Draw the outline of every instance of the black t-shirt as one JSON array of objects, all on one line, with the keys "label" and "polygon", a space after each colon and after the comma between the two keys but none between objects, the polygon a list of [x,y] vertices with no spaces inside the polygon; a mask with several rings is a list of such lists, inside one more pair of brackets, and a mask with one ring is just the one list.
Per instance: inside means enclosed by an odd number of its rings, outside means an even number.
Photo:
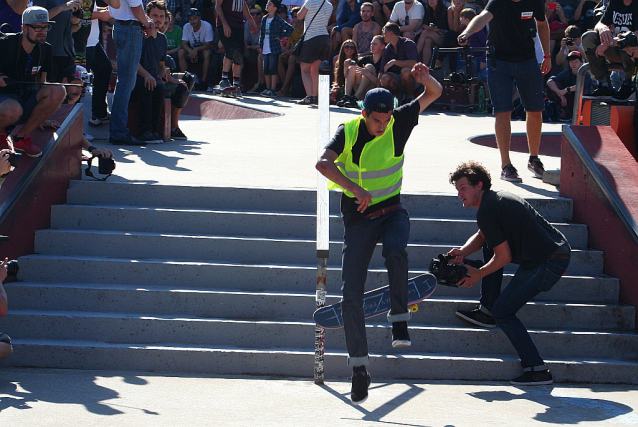
[{"label": "black t-shirt", "polygon": [[495,192],[490,190],[483,194],[480,206],[477,212],[477,225],[485,237],[487,245],[491,249],[507,241],[511,250],[512,262],[519,264],[521,268],[529,270],[537,267],[547,260],[550,255],[556,252],[561,248],[564,252],[568,251],[569,245],[564,235],[545,220],[532,206],[519,196],[503,191]]},{"label": "black t-shirt", "polygon": [[518,1],[508,0],[490,0],[485,9],[494,15],[490,22],[487,40],[487,45],[495,47],[494,59],[517,63],[524,62],[535,58],[535,46],[534,39],[536,32],[536,21],[546,21],[545,8],[542,0],[522,0]]},{"label": "black t-shirt", "polygon": [[157,77],[157,71],[156,69],[160,61],[165,61],[168,44],[166,36],[162,33],[158,32],[155,38],[151,36],[143,39],[142,51],[140,63],[145,70],[150,73],[153,77]]},{"label": "black t-shirt", "polygon": [[[42,45],[35,45],[31,52],[27,54],[21,44],[21,39],[22,33],[12,34],[0,40],[0,72],[9,78],[22,82],[37,82],[41,73],[50,73],[52,66],[52,48],[50,44],[46,43]],[[24,88],[22,85],[10,85],[0,88],[0,93],[7,94],[18,94],[23,92]]]},{"label": "black t-shirt", "polygon": [[370,54],[365,56],[358,60],[357,65],[361,67],[365,67],[365,65],[370,64],[374,66],[377,75],[380,73],[382,57],[375,63],[373,60],[373,55]]},{"label": "black t-shirt", "polygon": [[633,2],[629,5],[624,4],[623,0],[612,0],[608,5],[601,19],[602,23],[608,26],[612,25],[614,26],[613,33],[615,36],[624,31],[636,31],[638,28],[638,0]]},{"label": "black t-shirt", "polygon": [[[420,105],[417,99],[407,104],[397,108],[393,112],[394,123],[392,129],[394,138],[395,156],[401,156],[413,129],[417,125],[420,111]],[[367,215],[381,208],[400,203],[400,194],[368,207],[363,213],[357,212],[358,205],[355,203],[355,199],[347,196],[343,193],[341,201],[341,210],[344,222],[346,226],[363,219]],[[358,164],[364,145],[376,138],[372,135],[370,135],[365,124],[361,123],[359,127],[359,131],[357,139],[352,149],[353,163]],[[333,151],[339,155],[344,151],[345,145],[345,127],[342,123],[338,128],[333,138],[325,148]]]}]

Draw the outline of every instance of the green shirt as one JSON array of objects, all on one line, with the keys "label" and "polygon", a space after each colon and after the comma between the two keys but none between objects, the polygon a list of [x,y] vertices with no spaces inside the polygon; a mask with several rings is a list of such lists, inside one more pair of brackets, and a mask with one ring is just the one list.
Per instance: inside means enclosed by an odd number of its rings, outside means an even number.
[{"label": "green shirt", "polygon": [[183,31],[182,27],[178,26],[179,25],[174,25],[173,31],[168,31],[168,30],[164,33],[168,41],[168,50],[172,50],[180,46],[181,46]]}]

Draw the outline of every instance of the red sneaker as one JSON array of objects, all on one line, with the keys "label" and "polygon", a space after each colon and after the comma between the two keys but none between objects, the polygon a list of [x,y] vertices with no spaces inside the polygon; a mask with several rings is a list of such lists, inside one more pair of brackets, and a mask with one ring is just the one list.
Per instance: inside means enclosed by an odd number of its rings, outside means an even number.
[{"label": "red sneaker", "polygon": [[31,138],[27,134],[23,139],[18,141],[14,141],[14,145],[15,151],[22,152],[31,157],[38,157],[42,154],[41,149],[34,144]]}]

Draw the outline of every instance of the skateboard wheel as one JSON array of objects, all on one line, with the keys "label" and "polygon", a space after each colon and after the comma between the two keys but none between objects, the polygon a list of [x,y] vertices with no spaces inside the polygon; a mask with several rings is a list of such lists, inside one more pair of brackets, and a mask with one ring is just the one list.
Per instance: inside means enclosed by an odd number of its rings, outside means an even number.
[{"label": "skateboard wheel", "polygon": [[409,307],[410,312],[417,312],[418,310],[418,305],[416,304],[410,304]]}]

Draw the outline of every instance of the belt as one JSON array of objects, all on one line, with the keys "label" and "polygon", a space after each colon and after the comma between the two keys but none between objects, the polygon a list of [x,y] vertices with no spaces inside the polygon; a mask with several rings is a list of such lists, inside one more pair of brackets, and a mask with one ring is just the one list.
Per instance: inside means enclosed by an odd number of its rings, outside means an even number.
[{"label": "belt", "polygon": [[571,257],[570,253],[555,253],[551,255],[550,255],[548,259],[551,260],[567,260],[571,258]]},{"label": "belt", "polygon": [[396,210],[403,209],[403,205],[401,203],[393,205],[383,208],[379,209],[365,216],[365,218],[370,219],[375,219],[386,214]]},{"label": "belt", "polygon": [[117,20],[117,23],[121,24],[119,25],[127,26],[136,25],[140,27],[143,27],[142,23],[141,23],[137,20]]}]

